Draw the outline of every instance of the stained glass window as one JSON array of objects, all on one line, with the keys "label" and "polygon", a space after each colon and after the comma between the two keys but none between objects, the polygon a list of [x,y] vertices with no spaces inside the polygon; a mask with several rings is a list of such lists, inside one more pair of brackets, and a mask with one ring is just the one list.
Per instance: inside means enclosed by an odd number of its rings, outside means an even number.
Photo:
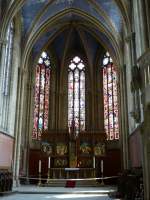
[{"label": "stained glass window", "polygon": [[38,63],[36,67],[35,82],[34,101],[34,122],[32,138],[40,140],[43,129],[44,130],[48,129],[48,121],[49,103],[49,96],[50,78],[51,66],[50,59],[46,52],[42,52],[41,56],[38,61]]},{"label": "stained glass window", "polygon": [[3,89],[2,91],[5,96],[7,96],[9,92],[10,81],[10,77],[11,69],[12,61],[13,45],[14,29],[14,25],[12,21],[8,27],[7,33],[6,36],[6,41],[7,41],[5,50],[4,65],[3,63],[4,68],[3,75]]},{"label": "stained glass window", "polygon": [[85,129],[85,66],[82,60],[77,56],[71,60],[71,61],[68,68],[68,125],[69,129],[74,129],[76,134],[77,134]]},{"label": "stained glass window", "polygon": [[103,62],[103,84],[104,102],[104,125],[108,140],[115,140],[119,139],[119,131],[118,112],[118,98],[117,79],[117,71],[115,66],[113,63],[113,61],[108,52],[104,55]]}]

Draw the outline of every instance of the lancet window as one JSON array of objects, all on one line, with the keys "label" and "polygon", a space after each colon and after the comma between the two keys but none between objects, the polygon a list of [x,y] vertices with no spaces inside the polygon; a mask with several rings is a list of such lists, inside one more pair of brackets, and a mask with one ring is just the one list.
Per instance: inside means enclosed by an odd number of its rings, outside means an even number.
[{"label": "lancet window", "polygon": [[48,122],[49,104],[49,93],[50,81],[51,65],[50,58],[46,52],[42,52],[41,56],[38,61],[38,63],[36,66],[35,80],[34,97],[34,123],[32,137],[33,139],[37,139],[40,140],[42,132],[43,131],[48,129]]},{"label": "lancet window", "polygon": [[13,47],[14,30],[14,26],[12,21],[8,27],[8,29],[6,35],[6,42],[5,53],[3,67],[4,65],[3,76],[3,84],[2,91],[5,96],[7,96],[9,92],[10,80],[11,69],[12,65],[12,61]]},{"label": "lancet window", "polygon": [[85,128],[85,66],[82,60],[77,56],[75,56],[71,61],[68,68],[68,126],[70,130],[73,129],[77,135],[79,131],[83,131]]},{"label": "lancet window", "polygon": [[118,112],[118,97],[117,78],[117,71],[116,67],[113,62],[113,61],[108,52],[104,55],[103,62],[103,84],[104,102],[104,125],[108,140],[115,140],[119,139],[119,131]]}]

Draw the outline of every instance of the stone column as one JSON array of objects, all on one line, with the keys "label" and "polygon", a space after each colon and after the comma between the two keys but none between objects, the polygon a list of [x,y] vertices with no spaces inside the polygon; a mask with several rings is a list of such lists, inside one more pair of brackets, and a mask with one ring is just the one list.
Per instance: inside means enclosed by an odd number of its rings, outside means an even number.
[{"label": "stone column", "polygon": [[126,41],[131,42],[129,43],[130,45],[132,54],[131,71],[131,89],[132,94],[133,98],[133,102],[134,104],[132,112],[130,113],[134,120],[135,124],[135,125],[139,123],[140,123],[141,118],[140,103],[140,94],[141,80],[139,68],[137,65],[137,61],[136,46],[135,33],[131,33]]},{"label": "stone column", "polygon": [[[124,59],[126,64],[125,66],[124,64],[120,69],[119,77],[120,87],[119,89],[120,93],[120,126],[121,130],[119,131],[123,134],[120,135],[122,144],[123,165],[124,170],[125,169],[127,169],[130,167],[129,164],[129,158],[130,160],[129,153],[129,146],[128,141],[129,133],[131,130],[132,122],[134,121],[128,121],[130,120],[130,116],[129,113],[131,110],[132,109],[133,111],[133,95],[131,91],[131,87],[129,86],[132,78],[131,75],[132,63],[135,63],[136,57],[136,53],[135,49],[133,49],[135,38],[135,34],[131,32],[125,37],[125,41],[124,45],[125,50],[124,51],[127,58]],[[127,64],[128,69],[126,69],[126,66]],[[130,122],[130,127],[129,125]],[[129,81],[129,85],[128,83]]]},{"label": "stone column", "polygon": [[[150,28],[150,27],[147,26],[150,26],[150,18],[148,21],[148,16],[146,15],[149,15],[150,9],[149,10],[147,14],[146,10],[147,12],[147,4],[146,6],[145,1],[141,0],[140,2],[139,0],[139,8],[141,12],[140,13],[139,18],[141,15],[140,22],[141,37],[143,50],[144,51],[148,48],[150,47],[149,35],[150,33],[148,35],[148,28]],[[150,2],[149,5],[150,7]]]},{"label": "stone column", "polygon": [[14,155],[13,172],[14,177],[13,180],[13,185],[17,187],[18,185],[19,187],[19,172],[20,168],[21,152],[21,148],[20,150],[21,145],[22,127],[22,121],[23,111],[24,89],[24,79],[25,71],[19,68],[18,71],[18,86],[17,107],[16,117],[15,132],[15,138]]},{"label": "stone column", "polygon": [[[23,162],[23,171],[25,176],[28,177],[29,177],[29,153],[30,135],[32,135],[32,133],[31,131],[33,127],[31,125],[31,116],[33,115],[32,111],[32,104],[31,102],[33,101],[32,88],[32,80],[28,78],[31,76],[27,76],[26,79],[27,88],[26,93],[24,96],[26,96],[24,110],[24,115],[27,117],[24,117],[24,126],[22,130],[22,131],[24,134],[24,138],[22,142],[23,146],[23,153],[24,157],[22,158]],[[27,185],[29,182],[28,178],[26,181]]]},{"label": "stone column", "polygon": [[126,78],[126,68],[124,65],[123,67],[120,71],[120,77],[119,75],[120,81],[120,89],[119,87],[120,95],[120,120],[120,133],[123,133],[119,136],[121,137],[122,145],[123,164],[123,168],[126,169],[128,169],[129,165],[129,161],[128,138],[129,133],[128,120],[128,110],[127,99]]}]

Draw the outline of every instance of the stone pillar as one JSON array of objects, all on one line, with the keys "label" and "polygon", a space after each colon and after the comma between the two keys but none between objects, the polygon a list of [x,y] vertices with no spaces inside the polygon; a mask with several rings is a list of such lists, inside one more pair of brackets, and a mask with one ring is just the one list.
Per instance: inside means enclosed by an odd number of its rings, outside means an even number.
[{"label": "stone pillar", "polygon": [[21,148],[20,150],[21,145],[22,127],[22,120],[23,112],[24,90],[24,79],[25,71],[19,68],[18,71],[18,94],[17,98],[18,100],[16,116],[15,136],[15,140],[14,155],[13,172],[14,177],[13,181],[13,185],[17,187],[18,185],[19,187],[19,178],[20,168],[21,152]]},{"label": "stone pillar", "polygon": [[[30,122],[32,122],[31,117],[33,116],[32,107],[31,105],[33,105],[32,102],[33,102],[32,87],[32,80],[28,78],[31,76],[27,76],[26,79],[27,90],[24,91],[26,91],[24,96],[26,96],[24,108],[24,114],[25,116],[23,121],[25,122],[24,125],[23,130],[22,128],[22,133],[24,133],[23,141],[22,139],[23,149],[23,159],[22,157],[23,163],[23,172],[26,177],[29,177],[29,151],[30,137],[32,134],[33,123]],[[29,182],[28,178],[26,181],[27,185]]]},{"label": "stone pillar", "polygon": [[135,125],[140,123],[141,118],[140,101],[140,94],[141,82],[141,78],[139,68],[137,65],[137,59],[136,48],[135,33],[131,33],[126,41],[131,42],[129,43],[130,45],[132,54],[131,71],[131,90],[133,98],[133,109],[130,113],[134,120],[135,124]]},{"label": "stone pillar", "polygon": [[[121,69],[120,70],[120,91],[120,112],[121,110],[120,117],[121,121],[120,125],[121,129],[120,132],[122,133],[120,137],[121,137],[122,144],[123,166],[124,169],[128,169],[130,166],[129,159],[130,161],[129,152],[129,146],[128,141],[129,133],[131,132],[134,125],[134,121],[131,117],[130,114],[131,110],[133,110],[134,104],[133,105],[134,100],[134,96],[133,96],[130,85],[132,78],[132,74],[131,74],[133,62],[134,64],[136,61],[136,49],[134,49],[135,45],[135,33],[131,32],[125,37],[124,50],[126,57],[124,58],[126,65],[123,65]],[[130,118],[131,119],[133,120],[131,122]]]},{"label": "stone pillar", "polygon": [[128,110],[127,99],[126,78],[126,68],[124,65],[123,67],[120,71],[119,77],[120,79],[120,89],[119,87],[120,95],[120,120],[120,133],[123,133],[120,136],[122,143],[122,147],[123,163],[123,167],[124,169],[128,169],[129,167],[129,161],[128,138],[129,133],[128,118]]},{"label": "stone pillar", "polygon": [[[150,47],[150,43],[149,38],[150,40],[148,33],[148,26],[150,26],[149,24],[150,22],[150,18],[148,21],[148,14],[150,17],[149,11],[150,13],[150,8],[147,14],[146,10],[147,12],[147,4],[146,6],[145,1],[141,0],[140,2],[139,0],[139,7],[141,8],[139,8],[141,12],[140,13],[139,18],[140,16],[140,24],[141,36],[143,51],[144,51],[148,48]],[[150,7],[150,2],[149,5]]]},{"label": "stone pillar", "polygon": [[142,102],[144,110],[144,121],[142,131],[142,140],[143,154],[143,158],[142,162],[143,166],[143,172],[144,190],[144,199],[148,200],[149,198],[150,200],[150,97],[149,93],[150,89],[149,78],[149,69],[148,71],[150,60],[150,50],[147,50],[141,57],[138,61],[141,71],[143,71],[142,76],[142,85],[141,89],[142,95]]}]

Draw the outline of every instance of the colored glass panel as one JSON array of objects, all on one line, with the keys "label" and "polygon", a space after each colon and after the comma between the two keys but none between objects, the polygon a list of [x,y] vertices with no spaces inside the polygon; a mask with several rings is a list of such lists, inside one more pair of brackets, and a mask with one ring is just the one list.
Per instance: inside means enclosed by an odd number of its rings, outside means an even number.
[{"label": "colored glass panel", "polygon": [[85,129],[85,67],[83,61],[77,56],[72,59],[68,68],[68,127],[70,128],[74,128],[77,134],[80,131]]},{"label": "colored glass panel", "polygon": [[113,63],[112,59],[109,54],[108,51],[105,56],[104,54],[103,65],[103,85],[104,103],[104,125],[108,140],[115,140],[119,139],[119,129],[118,112],[118,99],[117,80],[117,73],[116,68]]},{"label": "colored glass panel", "polygon": [[11,66],[12,59],[13,47],[14,31],[14,24],[12,21],[8,27],[8,29],[6,35],[6,42],[7,40],[5,48],[5,54],[3,66],[4,66],[3,70],[2,79],[2,92],[6,97],[9,93],[10,86],[10,82]]},{"label": "colored glass panel", "polygon": [[50,78],[50,59],[46,52],[42,52],[41,56],[36,67],[35,80],[34,102],[34,116],[33,123],[34,123],[33,127],[32,138],[40,140],[43,129],[44,130],[48,129],[48,121],[49,103],[49,96]]}]

